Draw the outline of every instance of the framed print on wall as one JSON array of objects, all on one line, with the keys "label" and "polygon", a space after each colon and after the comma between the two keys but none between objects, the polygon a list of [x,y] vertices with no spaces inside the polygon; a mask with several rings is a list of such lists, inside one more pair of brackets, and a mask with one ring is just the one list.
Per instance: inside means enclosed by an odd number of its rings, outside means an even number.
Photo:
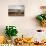
[{"label": "framed print on wall", "polygon": [[24,5],[9,5],[8,8],[8,16],[24,16]]}]

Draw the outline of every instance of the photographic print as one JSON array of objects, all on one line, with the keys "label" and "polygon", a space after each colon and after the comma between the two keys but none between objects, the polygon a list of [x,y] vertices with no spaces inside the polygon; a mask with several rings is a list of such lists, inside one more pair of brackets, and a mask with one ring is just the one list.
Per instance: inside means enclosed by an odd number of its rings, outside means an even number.
[{"label": "photographic print", "polygon": [[9,5],[8,8],[8,16],[24,16],[24,5]]}]

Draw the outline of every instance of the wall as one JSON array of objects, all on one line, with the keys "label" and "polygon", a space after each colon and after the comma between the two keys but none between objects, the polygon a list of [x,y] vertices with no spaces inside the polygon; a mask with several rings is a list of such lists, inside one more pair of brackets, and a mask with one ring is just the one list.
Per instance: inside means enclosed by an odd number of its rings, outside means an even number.
[{"label": "wall", "polygon": [[[45,5],[46,5],[46,0],[0,0],[0,33],[2,34],[3,33],[4,35],[4,29],[6,25],[15,25],[17,28],[19,32],[18,34],[20,37],[23,33],[24,36],[31,36],[31,34],[36,33],[36,29],[42,29],[46,30],[45,28],[43,28],[39,27],[38,23],[36,22],[35,17],[36,15],[41,13],[40,6]],[[8,6],[10,5],[24,5],[25,7],[25,16],[23,17],[20,16],[20,17],[13,16],[15,17],[8,16]]]}]

